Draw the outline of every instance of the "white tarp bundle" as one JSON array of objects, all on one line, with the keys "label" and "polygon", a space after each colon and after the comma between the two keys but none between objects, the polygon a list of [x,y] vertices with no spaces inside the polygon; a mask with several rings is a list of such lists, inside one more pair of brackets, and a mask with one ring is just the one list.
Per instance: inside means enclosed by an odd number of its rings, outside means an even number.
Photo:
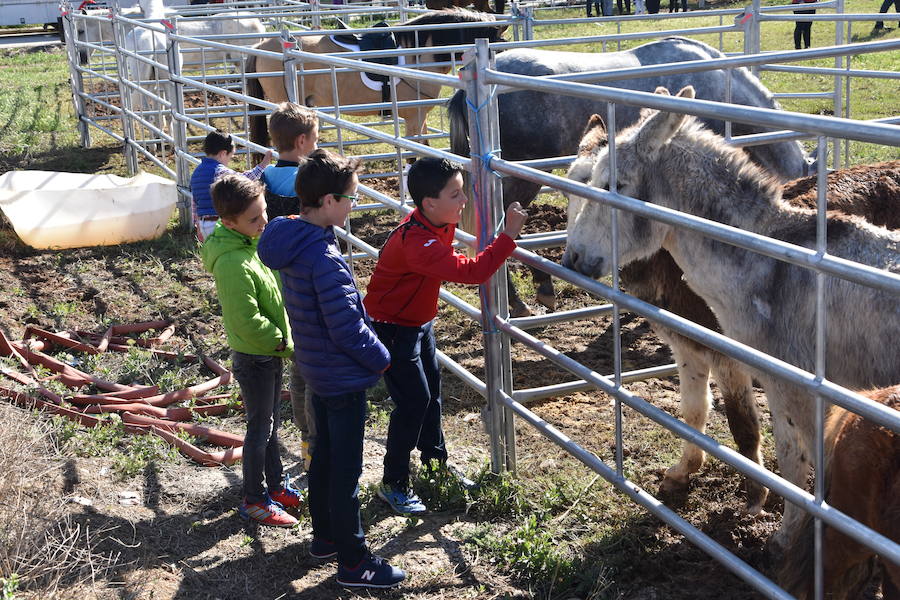
[{"label": "white tarp bundle", "polygon": [[23,242],[37,249],[56,249],[117,244],[156,238],[164,232],[174,209],[177,197],[175,182],[145,172],[129,179],[107,174],[90,174],[38,171],[11,171],[0,176],[0,207]]}]

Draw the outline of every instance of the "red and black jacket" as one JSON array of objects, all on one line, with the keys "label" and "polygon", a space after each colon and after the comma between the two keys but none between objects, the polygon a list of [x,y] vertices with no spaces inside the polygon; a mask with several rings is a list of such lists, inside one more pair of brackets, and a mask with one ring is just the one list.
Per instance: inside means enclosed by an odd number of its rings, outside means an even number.
[{"label": "red and black jacket", "polygon": [[436,228],[416,209],[404,218],[385,243],[368,286],[364,304],[371,317],[375,320],[413,327],[420,326],[432,320],[437,313],[437,305],[440,286],[444,281],[472,284],[480,284],[488,280],[516,248],[515,242],[507,235],[501,234],[483,251],[474,258],[467,257],[453,249],[452,245],[455,229],[454,223]]}]

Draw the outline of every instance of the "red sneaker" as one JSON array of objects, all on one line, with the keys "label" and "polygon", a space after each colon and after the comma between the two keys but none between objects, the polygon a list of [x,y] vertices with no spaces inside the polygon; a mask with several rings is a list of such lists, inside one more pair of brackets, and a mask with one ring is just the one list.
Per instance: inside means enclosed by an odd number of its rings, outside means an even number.
[{"label": "red sneaker", "polygon": [[292,527],[298,523],[297,519],[292,516],[283,510],[280,505],[267,498],[264,502],[249,504],[245,501],[238,509],[239,515],[246,520],[252,520],[264,525],[279,527]]},{"label": "red sneaker", "polygon": [[270,492],[270,498],[286,509],[291,508],[299,508],[301,504],[301,498],[298,490],[288,485],[286,485],[283,489],[276,492]]}]

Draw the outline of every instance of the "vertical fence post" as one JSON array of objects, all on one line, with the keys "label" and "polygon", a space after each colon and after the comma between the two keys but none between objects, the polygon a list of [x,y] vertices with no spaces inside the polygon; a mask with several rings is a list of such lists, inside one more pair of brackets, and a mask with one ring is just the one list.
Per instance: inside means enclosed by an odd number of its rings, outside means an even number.
[{"label": "vertical fence post", "polygon": [[526,6],[525,9],[523,28],[524,40],[533,40],[534,38],[533,30],[534,14],[534,8],[531,6]]},{"label": "vertical fence post", "polygon": [[399,18],[399,23],[406,23],[408,19],[407,12],[408,4],[408,0],[399,0],[398,4]]},{"label": "vertical fence post", "polygon": [[116,51],[117,76],[120,99],[122,123],[124,142],[125,161],[130,175],[135,175],[138,171],[137,153],[134,147],[134,124],[131,117],[132,108],[131,103],[131,90],[125,83],[128,79],[128,70],[122,50],[124,38],[117,13],[110,9],[110,14],[114,43]]},{"label": "vertical fence post", "polygon": [[[844,109],[843,104],[844,100],[842,82],[842,77],[837,74],[834,78],[834,100],[833,115],[838,116],[843,115]],[[832,168],[837,169],[841,169],[841,148],[842,140],[835,138],[833,140],[832,160],[833,160]],[[844,21],[835,21],[835,45],[839,46],[844,44]],[[844,57],[839,55],[834,58],[834,68],[839,69],[844,67]],[[837,5],[836,12],[839,14],[844,14],[844,0],[837,0]],[[842,142],[849,145],[849,140]],[[849,63],[850,57],[845,58]]]},{"label": "vertical fence post", "polygon": [[290,51],[296,48],[296,39],[292,37],[285,28],[281,33],[282,56],[284,76],[284,84],[288,99],[291,102],[298,103],[297,74],[295,59],[290,55]]},{"label": "vertical fence post", "polygon": [[166,50],[171,96],[170,117],[174,142],[173,154],[177,185],[179,190],[178,203],[179,223],[177,228],[181,231],[187,231],[191,229],[193,220],[190,199],[181,191],[190,188],[190,164],[186,159],[184,154],[188,152],[187,133],[187,128],[183,117],[185,112],[184,95],[184,85],[179,80],[182,74],[179,43],[172,35],[177,35],[177,17],[173,17],[168,21],[167,30],[167,45]]},{"label": "vertical fence post", "polygon": [[[491,94],[490,86],[484,84],[484,72],[490,63],[488,40],[479,38],[475,43],[474,58],[460,73],[467,86],[466,90],[469,103],[469,121],[471,145],[473,193],[477,226],[478,252],[482,250],[494,240],[496,226],[502,218],[502,192],[499,181],[490,170],[489,157],[495,149],[492,138],[496,128],[496,99]],[[504,265],[487,283],[480,286],[483,337],[485,352],[485,381],[487,385],[486,419],[491,440],[491,467],[494,474],[515,466],[514,440],[508,438],[512,417],[499,401],[499,391],[511,393],[511,380],[509,346],[503,343],[503,336],[494,323],[495,316],[508,317],[506,294],[507,271]]]},{"label": "vertical fence post", "polygon": [[77,119],[81,145],[86,148],[90,147],[91,143],[89,124],[85,121],[86,115],[85,105],[81,94],[85,92],[82,75],[78,68],[79,62],[78,48],[75,44],[76,29],[73,24],[73,18],[70,5],[67,1],[63,6],[62,19],[63,36],[68,58],[68,64],[72,89],[73,101]]},{"label": "vertical fence post", "polygon": [[312,13],[311,17],[312,21],[312,27],[315,31],[321,29],[321,8],[319,0],[311,0],[309,2]]}]

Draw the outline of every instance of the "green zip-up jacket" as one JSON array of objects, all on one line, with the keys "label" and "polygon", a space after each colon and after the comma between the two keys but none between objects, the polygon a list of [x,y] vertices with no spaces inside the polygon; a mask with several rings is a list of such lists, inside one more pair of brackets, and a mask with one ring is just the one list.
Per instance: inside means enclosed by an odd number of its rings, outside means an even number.
[{"label": "green zip-up jacket", "polygon": [[[293,345],[278,276],[261,262],[257,254],[257,241],[226,227],[219,220],[213,232],[202,245],[200,252],[205,269],[214,275],[228,342],[231,349],[247,354],[284,357],[292,357]],[[284,340],[286,344],[285,350],[278,352],[274,351]]]}]

